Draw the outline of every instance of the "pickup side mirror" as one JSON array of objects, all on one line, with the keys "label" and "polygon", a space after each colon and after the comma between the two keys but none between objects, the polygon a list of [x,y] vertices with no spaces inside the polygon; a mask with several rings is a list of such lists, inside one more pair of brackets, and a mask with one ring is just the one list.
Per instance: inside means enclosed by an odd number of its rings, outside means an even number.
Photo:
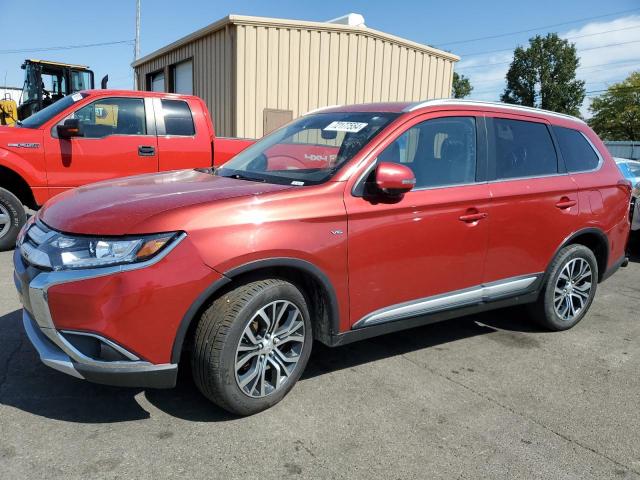
[{"label": "pickup side mirror", "polygon": [[57,133],[59,138],[64,139],[69,139],[73,137],[78,137],[83,135],[80,128],[80,123],[78,119],[66,119],[62,125],[57,125]]},{"label": "pickup side mirror", "polygon": [[398,196],[408,192],[416,185],[416,179],[412,170],[406,166],[398,163],[382,162],[376,167],[375,176],[375,182],[377,187],[385,194],[393,196]]}]

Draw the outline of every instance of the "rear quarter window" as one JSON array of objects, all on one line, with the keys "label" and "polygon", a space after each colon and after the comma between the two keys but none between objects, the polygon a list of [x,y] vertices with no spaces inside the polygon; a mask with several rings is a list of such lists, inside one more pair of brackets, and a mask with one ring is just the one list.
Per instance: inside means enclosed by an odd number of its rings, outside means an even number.
[{"label": "rear quarter window", "polygon": [[554,126],[554,132],[557,138],[561,153],[568,171],[573,172],[589,171],[597,168],[599,161],[599,157],[591,145],[580,131],[569,128]]}]

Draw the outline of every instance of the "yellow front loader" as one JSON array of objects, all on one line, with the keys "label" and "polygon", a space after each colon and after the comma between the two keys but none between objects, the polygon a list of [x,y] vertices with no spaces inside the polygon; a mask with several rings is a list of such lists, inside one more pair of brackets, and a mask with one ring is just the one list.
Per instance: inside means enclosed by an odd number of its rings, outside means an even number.
[{"label": "yellow front loader", "polygon": [[0,125],[13,126],[18,118],[18,113],[17,102],[11,98],[10,93],[5,93],[5,97],[2,99],[0,99]]}]

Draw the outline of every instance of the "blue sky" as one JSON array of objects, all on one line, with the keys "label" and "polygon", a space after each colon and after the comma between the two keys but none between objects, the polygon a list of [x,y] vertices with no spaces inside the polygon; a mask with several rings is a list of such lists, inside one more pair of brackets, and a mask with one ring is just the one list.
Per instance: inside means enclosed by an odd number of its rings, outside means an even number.
[{"label": "blue sky", "polygon": [[[180,2],[165,0],[142,0],[141,54],[145,55],[230,13],[321,21],[352,12],[364,14],[367,26],[416,41],[450,50],[462,57],[455,70],[469,76],[475,88],[472,98],[496,101],[504,87],[504,77],[514,46],[525,44],[532,35],[555,31],[577,44],[582,61],[578,76],[586,81],[590,96],[627,76],[629,72],[640,69],[640,3],[636,0],[538,0],[534,2],[460,0],[454,1],[346,1],[184,0]],[[129,44],[73,49],[11,53],[5,53],[12,50],[100,43],[133,39],[135,23],[135,0],[120,0],[79,2],[66,0],[0,0],[3,29],[0,46],[0,85],[21,86],[23,72],[19,68],[24,58],[39,58],[91,65],[98,79],[108,73],[113,88],[129,88],[133,85],[130,64],[133,58],[133,46]],[[490,39],[468,41],[522,30],[532,31]],[[574,21],[602,15],[599,19]],[[549,28],[536,28],[554,24],[564,24]],[[589,99],[582,108],[585,114]]]}]

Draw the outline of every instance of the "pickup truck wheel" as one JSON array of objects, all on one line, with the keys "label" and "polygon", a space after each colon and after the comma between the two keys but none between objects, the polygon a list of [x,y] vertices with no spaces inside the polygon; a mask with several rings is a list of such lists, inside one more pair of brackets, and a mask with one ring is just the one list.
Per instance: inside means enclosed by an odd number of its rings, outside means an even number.
[{"label": "pickup truck wheel", "polygon": [[288,393],[300,377],[310,356],[313,340],[308,308],[303,294],[291,283],[278,279],[266,279],[245,284],[226,293],[214,301],[202,315],[195,331],[194,346],[191,358],[194,381],[202,393],[215,404],[230,412],[241,415],[249,415],[259,412],[276,404]]},{"label": "pickup truck wheel", "polygon": [[20,230],[26,221],[26,212],[20,200],[13,194],[7,190],[0,188],[0,252],[14,248],[17,236]]},{"label": "pickup truck wheel", "polygon": [[536,303],[531,306],[531,312],[535,320],[550,330],[559,331],[568,329],[574,326],[585,316],[593,301],[597,287],[598,275],[598,268],[596,258],[590,249],[582,245],[569,245],[561,250],[551,264],[548,279]]}]

